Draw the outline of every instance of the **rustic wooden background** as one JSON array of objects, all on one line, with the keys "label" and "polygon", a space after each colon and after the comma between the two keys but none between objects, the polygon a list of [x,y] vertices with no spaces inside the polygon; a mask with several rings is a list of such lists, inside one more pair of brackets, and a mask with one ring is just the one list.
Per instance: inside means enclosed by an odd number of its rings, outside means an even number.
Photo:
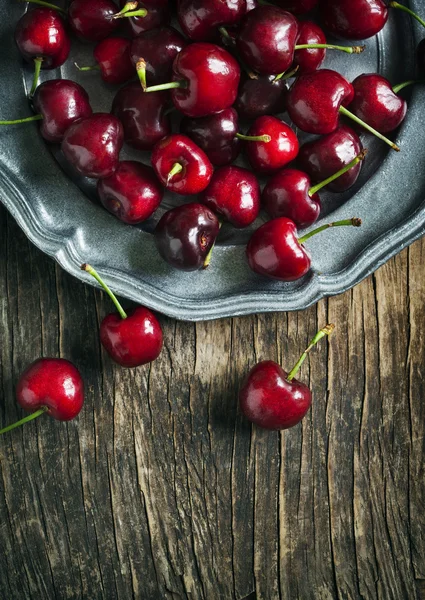
[{"label": "rustic wooden background", "polygon": [[[354,290],[299,313],[262,315],[189,325],[162,317],[166,344],[159,360],[143,369],[125,370],[114,366],[98,345],[98,320],[112,308],[104,295],[76,281],[31,245],[4,209],[0,209],[0,427],[23,416],[14,399],[14,385],[24,366],[41,355],[66,357],[77,364],[87,383],[86,405],[78,420],[65,425],[44,417],[0,439],[0,598],[5,599],[225,599],[425,599],[425,485],[424,481],[425,397],[423,383],[425,343],[425,241],[413,245]],[[257,359],[271,358],[291,366],[317,328],[330,321],[338,325],[332,340],[317,347],[303,367],[301,377],[314,387],[314,405],[302,425],[279,435],[253,428],[237,414],[237,389],[242,376]]]}]

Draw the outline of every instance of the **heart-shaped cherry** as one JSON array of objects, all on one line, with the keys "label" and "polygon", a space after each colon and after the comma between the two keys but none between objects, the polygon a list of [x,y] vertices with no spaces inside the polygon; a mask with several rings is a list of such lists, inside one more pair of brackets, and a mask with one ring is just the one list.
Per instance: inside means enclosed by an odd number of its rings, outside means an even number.
[{"label": "heart-shaped cherry", "polygon": [[298,228],[305,228],[315,223],[321,212],[321,202],[318,192],[323,188],[344,174],[364,160],[367,151],[363,150],[353,161],[327,179],[312,187],[310,176],[303,172],[295,169],[284,169],[275,174],[269,181],[263,190],[262,197],[264,208],[272,218],[286,217],[292,220]]},{"label": "heart-shaped cherry", "polygon": [[82,176],[98,179],[112,175],[118,166],[120,150],[123,144],[123,129],[121,123],[115,116],[105,113],[96,113],[91,116],[73,123],[67,130],[61,145],[62,151],[65,157]]},{"label": "heart-shaped cherry", "polygon": [[163,215],[155,229],[154,236],[157,248],[163,259],[175,268],[185,271],[192,271],[207,267],[211,257],[211,253],[220,229],[220,223],[216,215],[205,205],[198,203],[189,203],[169,210]]},{"label": "heart-shaped cherry", "polygon": [[208,185],[212,175],[213,169],[212,165],[204,151],[200,148],[188,137],[180,134],[175,134],[167,137],[157,143],[153,149],[151,159],[152,165],[161,183],[168,189],[173,192],[184,195],[190,195],[202,192]]},{"label": "heart-shaped cherry", "polygon": [[283,370],[281,366],[273,361],[263,361],[255,365],[246,376],[239,393],[239,403],[242,414],[253,423],[260,427],[271,430],[283,430],[294,426],[302,420],[310,408],[312,400],[312,393],[308,386],[299,381],[295,377],[311,349],[323,338],[330,335],[334,329],[334,324],[329,324],[319,331],[313,338],[305,351],[301,356],[294,367],[289,373]]},{"label": "heart-shaped cherry", "polygon": [[134,76],[135,72],[130,53],[131,42],[125,38],[114,36],[100,41],[95,48],[93,54],[96,64],[93,66],[87,66],[81,67],[76,64],[77,68],[81,71],[99,70],[103,81],[109,84],[119,84],[124,83]]},{"label": "heart-shaped cherry", "polygon": [[288,93],[287,104],[288,114],[295,125],[305,132],[321,135],[331,133],[337,129],[339,122],[339,118],[341,114],[351,119],[385,142],[393,149],[399,151],[398,146],[355,115],[346,108],[352,101],[354,97],[354,87],[344,77],[335,71],[326,68],[298,77]]},{"label": "heart-shaped cherry", "polygon": [[250,268],[255,272],[270,278],[288,282],[297,280],[307,274],[311,267],[311,259],[303,244],[311,237],[329,228],[339,226],[354,226],[358,228],[361,224],[361,220],[357,218],[343,220],[323,225],[297,239],[297,227],[293,221],[285,217],[280,217],[264,224],[254,232],[247,245],[246,254]]},{"label": "heart-shaped cherry", "polygon": [[111,290],[93,267],[87,264],[82,264],[81,270],[88,272],[103,288],[109,296],[117,309],[117,313],[112,313],[104,317],[100,325],[100,337],[101,343],[107,352],[116,363],[123,367],[132,368],[152,362],[159,356],[163,345],[163,335],[161,326],[154,314],[147,308],[139,306],[129,311],[125,312],[118,300]]},{"label": "heart-shaped cherry", "polygon": [[241,18],[246,12],[246,4],[245,0],[210,0],[206,2],[203,0],[179,0],[177,9],[179,22],[184,34],[192,40],[199,42],[208,42],[216,40],[217,30],[220,26],[232,26],[237,24]]},{"label": "heart-shaped cherry", "polygon": [[177,109],[187,116],[194,117],[202,117],[231,107],[236,99],[240,75],[240,67],[234,57],[228,52],[217,45],[206,43],[194,43],[185,47],[177,56],[173,65],[173,82],[147,88],[146,92],[168,89],[172,89],[172,99]]},{"label": "heart-shaped cherry", "polygon": [[[327,179],[334,173],[338,171],[347,165],[359,155],[362,149],[362,145],[359,137],[356,132],[344,124],[341,124],[335,132],[306,143],[301,146],[297,159],[298,166],[308,174],[313,182],[316,183]],[[360,173],[361,167],[360,163],[325,187],[326,189],[333,192],[342,192],[347,190],[354,185]]]},{"label": "heart-shaped cherry", "polygon": [[40,133],[45,140],[51,142],[61,142],[67,129],[76,121],[90,116],[92,112],[87,92],[78,84],[72,81],[63,79],[45,81],[37,87],[33,99],[33,106],[37,114],[26,118],[9,121],[0,121],[0,125],[10,125],[41,120]]},{"label": "heart-shaped cherry", "polygon": [[283,113],[286,109],[286,99],[288,90],[286,81],[284,77],[277,78],[274,74],[267,76],[258,76],[258,78],[251,78],[247,76],[243,76],[239,85],[238,94],[235,104],[235,108],[242,119],[253,120],[261,116]]},{"label": "heart-shaped cherry", "polygon": [[16,428],[46,413],[57,421],[68,421],[74,419],[80,412],[84,402],[84,384],[80,373],[72,363],[64,359],[46,358],[40,358],[27,367],[19,379],[16,390],[16,398],[19,405],[31,414],[17,422],[0,430],[0,435]]},{"label": "heart-shaped cherry", "polygon": [[[133,16],[127,20],[130,31],[133,37],[135,37],[149,30],[167,25],[170,20],[170,13],[171,13],[168,0],[144,0],[137,2],[136,10],[145,10],[146,12],[145,16]],[[124,8],[127,3],[127,0],[120,0],[120,5]]]},{"label": "heart-shaped cherry", "polygon": [[138,224],[149,218],[159,206],[163,197],[163,188],[159,183],[152,168],[136,161],[121,161],[113,175],[98,181],[97,186],[99,197],[103,206],[120,220],[129,224]]},{"label": "heart-shaped cherry", "polygon": [[258,181],[254,174],[246,169],[236,166],[223,166],[215,171],[208,186],[200,196],[200,201],[216,213],[224,218],[237,228],[241,228],[246,227],[253,223],[258,216],[260,208],[260,189]]},{"label": "heart-shaped cherry", "polygon": [[276,117],[272,116],[264,116],[256,119],[249,130],[248,135],[241,139],[247,140],[245,146],[245,152],[252,167],[257,173],[270,174],[282,168],[297,157],[299,146],[298,138],[292,129],[285,123]]},{"label": "heart-shaped cherry", "polygon": [[118,91],[113,101],[112,112],[123,124],[125,142],[136,149],[144,151],[151,150],[157,142],[171,133],[171,125],[170,118],[166,113],[169,101],[169,92],[158,92],[150,94],[145,94],[139,84],[135,82],[127,85]]}]

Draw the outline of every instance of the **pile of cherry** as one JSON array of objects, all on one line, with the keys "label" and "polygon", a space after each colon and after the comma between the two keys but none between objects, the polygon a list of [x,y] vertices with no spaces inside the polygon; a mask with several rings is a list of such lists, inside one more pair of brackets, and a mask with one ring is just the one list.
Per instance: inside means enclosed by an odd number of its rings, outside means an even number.
[{"label": "pile of cherry", "polygon": [[[365,46],[328,45],[322,27],[303,16],[314,8],[324,29],[340,39],[365,40],[384,28],[391,8],[406,11],[425,26],[425,22],[402,4],[377,0],[276,0],[272,3],[257,0],[146,0],[116,4],[111,0],[72,0],[67,11],[40,0],[30,0],[39,7],[29,9],[16,25],[15,39],[22,56],[36,66],[30,97],[36,115],[14,121],[0,121],[3,125],[39,120],[41,136],[50,143],[60,143],[63,155],[78,174],[96,179],[99,198],[105,208],[126,224],[140,224],[159,208],[165,189],[180,195],[198,195],[197,201],[183,204],[164,213],[153,233],[159,253],[174,268],[191,271],[207,267],[223,220],[240,229],[253,224],[262,206],[272,219],[253,232],[246,249],[248,264],[258,274],[283,281],[293,281],[307,274],[312,263],[303,243],[313,235],[331,226],[360,226],[360,219],[352,218],[324,225],[298,238],[298,229],[309,227],[318,219],[321,209],[319,190],[346,191],[357,181],[365,154],[357,130],[370,132],[398,152],[398,146],[386,136],[399,127],[405,117],[408,105],[398,93],[413,80],[394,85],[377,73],[359,75],[352,83],[336,71],[321,69],[327,50],[358,55]],[[311,390],[293,378],[311,348],[334,328],[331,324],[320,330],[290,373],[270,361],[257,364],[250,372],[240,392],[240,408],[251,421],[268,428],[287,428],[299,422],[311,404]],[[45,412],[60,420],[75,418],[83,404],[83,381],[72,363],[59,359],[39,359],[23,375],[17,389],[18,402],[32,414],[0,434]],[[113,359],[123,367],[134,367],[157,359],[162,347],[162,330],[155,316],[142,306],[127,314],[92,266],[82,265],[105,288],[119,311],[106,317],[101,324],[100,340]],[[93,53],[95,65],[75,67],[83,71],[97,69],[107,84],[127,84],[117,91],[110,113],[93,113],[87,92],[77,83],[66,79],[50,80],[38,85],[40,69],[56,69],[67,60],[71,45],[69,30],[84,40],[97,43]],[[123,142],[136,149],[151,152],[151,167],[134,160],[119,161]],[[275,115],[286,111],[296,129],[321,136],[300,146],[295,130]],[[425,73],[425,39],[418,47],[419,70]],[[231,165],[243,150],[252,169]],[[171,115],[175,111],[181,112],[180,133],[173,133]],[[240,131],[239,119],[252,121],[246,135]],[[173,14],[177,15],[181,32],[169,25]],[[270,176],[262,192],[257,176]],[[119,30],[124,23],[127,29],[123,36]],[[352,120],[354,129],[345,123]]]}]

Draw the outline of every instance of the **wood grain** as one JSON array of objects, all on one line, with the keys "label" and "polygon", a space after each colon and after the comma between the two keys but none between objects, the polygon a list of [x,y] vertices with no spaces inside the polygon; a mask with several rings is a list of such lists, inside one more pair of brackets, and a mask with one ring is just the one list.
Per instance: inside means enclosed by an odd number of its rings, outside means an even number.
[{"label": "wood grain", "polygon": [[[40,355],[62,356],[75,362],[87,383],[86,405],[78,420],[63,425],[46,417],[2,437],[0,446],[0,597],[7,599],[224,599],[425,599],[425,480],[424,465],[425,431],[424,357],[425,349],[425,241],[416,243],[353,290],[299,313],[262,315],[193,324],[161,318],[165,336],[165,350],[153,365],[127,371],[114,366],[98,345],[99,320],[112,308],[103,294],[74,280],[32,246],[6,212],[0,208],[0,427],[19,418],[22,414],[14,400],[14,386],[24,366]],[[280,435],[253,428],[238,414],[236,399],[241,378],[257,360],[270,358],[290,367],[316,330],[329,320],[338,326],[329,344],[320,344],[302,368],[301,377],[314,388],[314,406],[301,425]]]}]

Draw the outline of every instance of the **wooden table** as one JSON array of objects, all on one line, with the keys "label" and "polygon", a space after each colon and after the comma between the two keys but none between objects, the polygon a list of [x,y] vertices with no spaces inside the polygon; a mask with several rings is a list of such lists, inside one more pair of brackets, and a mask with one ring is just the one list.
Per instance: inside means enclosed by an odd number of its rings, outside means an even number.
[{"label": "wooden table", "polygon": [[[5,210],[0,208],[0,425],[5,425],[23,416],[14,399],[14,385],[24,366],[41,355],[65,357],[75,362],[87,383],[86,404],[78,420],[65,424],[44,417],[0,439],[0,598],[5,599],[213,599],[402,599],[425,598],[425,482],[424,463],[425,429],[424,357],[425,351],[425,241],[413,245],[352,291],[299,313],[262,315],[193,324],[162,318],[166,344],[159,360],[150,366],[128,371],[114,366],[98,345],[99,318],[112,309],[105,295],[76,281],[30,244]],[[315,331],[329,321],[338,326],[329,344],[322,342],[304,365],[300,376],[314,388],[313,408],[300,426],[281,434],[254,429],[237,414],[237,389],[243,375],[256,360],[270,358],[291,366]]]}]

